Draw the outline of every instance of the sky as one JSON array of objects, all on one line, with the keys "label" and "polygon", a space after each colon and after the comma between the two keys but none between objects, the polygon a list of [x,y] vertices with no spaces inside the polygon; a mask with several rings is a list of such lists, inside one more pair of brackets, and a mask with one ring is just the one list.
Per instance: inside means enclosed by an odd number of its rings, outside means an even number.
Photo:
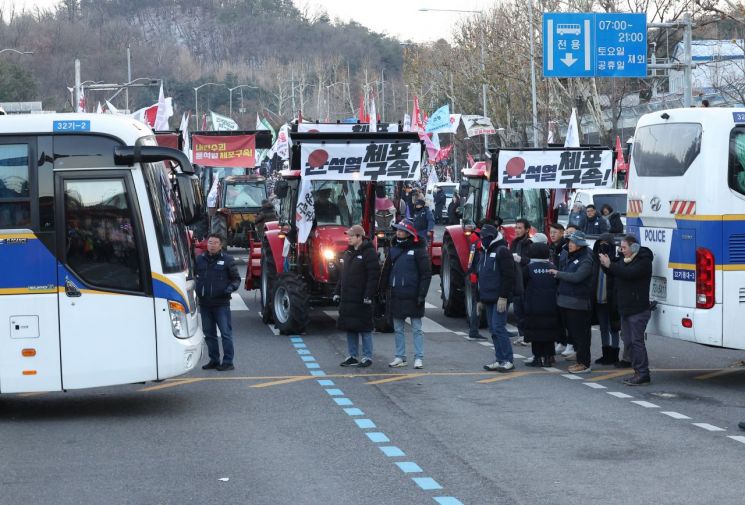
[{"label": "sky", "polygon": [[[473,10],[479,10],[487,8],[497,0],[426,0],[292,0],[300,8],[308,7],[311,13],[317,8],[325,9],[331,18],[339,18],[346,21],[353,20],[376,31],[414,42],[428,42],[443,38],[450,40],[453,26],[458,20],[473,14],[448,12],[420,12],[419,8]],[[60,0],[0,0],[0,5],[13,5],[17,7],[48,9],[58,4]]]}]

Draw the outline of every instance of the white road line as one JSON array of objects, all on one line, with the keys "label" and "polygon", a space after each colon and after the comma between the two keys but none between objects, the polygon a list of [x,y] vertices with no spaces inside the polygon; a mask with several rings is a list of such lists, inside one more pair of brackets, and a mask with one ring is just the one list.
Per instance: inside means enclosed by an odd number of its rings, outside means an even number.
[{"label": "white road line", "polygon": [[725,429],[706,423],[692,423],[693,425],[706,430],[714,432],[719,431],[726,431]]},{"label": "white road line", "polygon": [[734,440],[742,443],[745,444],[745,436],[728,436],[728,438],[730,438]]},{"label": "white road line", "polygon": [[513,352],[513,357],[517,359],[527,359],[526,357],[520,354],[514,353]]},{"label": "white road line", "polygon": [[582,380],[583,378],[579,376],[570,374],[563,374],[562,377],[572,380]]},{"label": "white road line", "polygon": [[556,373],[560,373],[564,371],[554,367],[543,367],[544,370],[550,372]]},{"label": "white road line", "polygon": [[662,411],[661,414],[663,414],[675,419],[692,419],[689,417],[684,415],[677,412],[671,411]]},{"label": "white road line", "polygon": [[630,402],[646,408],[659,408],[659,406],[655,404],[645,401],[639,400],[634,401]]},{"label": "white road line", "polygon": [[456,331],[454,333],[461,336],[468,336],[468,334],[464,332]]},{"label": "white road line", "polygon": [[507,324],[505,325],[507,330],[513,333],[517,333],[518,331],[517,327],[514,326],[510,324]]},{"label": "white road line", "polygon": [[491,343],[487,342],[479,342],[479,346],[480,345],[487,347],[493,347],[495,346]]},{"label": "white road line", "polygon": [[230,311],[248,311],[249,309],[242,297],[243,296],[237,295],[235,296],[231,296],[230,303]]},{"label": "white road line", "polygon": [[624,393],[618,392],[606,392],[610,395],[618,398],[625,399],[629,398],[633,398],[633,396]]},{"label": "white road line", "polygon": [[602,386],[604,385],[597,383],[593,383],[587,382],[583,384],[591,388],[596,389],[607,389],[606,386]]},{"label": "white road line", "polygon": [[450,333],[451,331],[433,320],[427,317],[422,317],[422,331],[425,333]]},{"label": "white road line", "polygon": [[438,307],[434,305],[429,303],[430,302],[425,302],[425,309],[433,309]]}]

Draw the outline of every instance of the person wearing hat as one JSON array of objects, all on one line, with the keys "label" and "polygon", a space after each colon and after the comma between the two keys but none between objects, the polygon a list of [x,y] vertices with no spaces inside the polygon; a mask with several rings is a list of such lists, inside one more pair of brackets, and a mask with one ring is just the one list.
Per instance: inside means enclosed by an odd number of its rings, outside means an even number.
[{"label": "person wearing hat", "polygon": [[551,269],[550,273],[559,280],[557,303],[561,309],[565,326],[576,351],[577,364],[570,366],[568,372],[578,374],[591,372],[591,357],[590,353],[591,333],[591,301],[593,278],[593,259],[583,232],[577,231],[568,237],[568,254],[566,263],[562,270]]},{"label": "person wearing hat", "polygon": [[428,237],[428,233],[434,229],[434,218],[432,212],[426,205],[426,201],[422,196],[418,196],[414,202],[414,208],[411,219],[418,235],[420,239],[426,242]]},{"label": "person wearing hat", "polygon": [[516,270],[513,258],[502,235],[494,225],[486,224],[481,227],[480,236],[482,247],[475,252],[469,271],[477,273],[477,282],[479,297],[486,312],[489,330],[493,339],[496,361],[487,365],[482,368],[489,371],[508,372],[514,370],[513,353],[509,333],[506,328],[509,301],[512,296],[515,282],[514,278]]},{"label": "person wearing hat", "polygon": [[[373,345],[372,333],[373,327],[373,298],[376,292],[380,271],[377,253],[370,240],[366,238],[364,228],[359,225],[353,225],[347,232],[349,247],[344,253],[341,259],[342,268],[340,280],[337,284],[334,299],[339,305],[338,328],[347,332],[348,357],[341,363],[341,366],[355,366],[366,367],[372,365]],[[359,339],[362,339],[362,359],[359,355]]]},{"label": "person wearing hat", "polygon": [[557,280],[550,272],[554,268],[549,259],[550,251],[548,244],[544,242],[538,242],[531,245],[528,250],[529,263],[523,271],[525,289],[524,298],[525,319],[524,324],[525,335],[530,340],[534,357],[532,361],[525,365],[535,367],[549,367],[553,366],[555,351],[554,344],[561,336],[561,324],[557,302]]},{"label": "person wearing hat", "polygon": [[270,222],[278,219],[276,211],[270,200],[264,199],[261,204],[261,207],[254,220],[254,225],[259,238],[263,237],[264,228],[267,222]]},{"label": "person wearing hat", "polygon": [[442,216],[445,206],[447,199],[445,192],[438,186],[434,186],[433,191],[433,198],[435,209],[435,221],[437,224],[441,224],[443,219]]},{"label": "person wearing hat", "polygon": [[423,369],[423,345],[422,318],[425,312],[425,300],[432,276],[430,260],[425,247],[425,242],[419,238],[411,220],[404,220],[392,226],[396,229],[396,237],[384,263],[382,276],[384,289],[390,289],[390,300],[395,336],[395,358],[388,366],[393,367],[405,367],[407,364],[405,338],[405,320],[410,317],[415,354],[414,369]]}]

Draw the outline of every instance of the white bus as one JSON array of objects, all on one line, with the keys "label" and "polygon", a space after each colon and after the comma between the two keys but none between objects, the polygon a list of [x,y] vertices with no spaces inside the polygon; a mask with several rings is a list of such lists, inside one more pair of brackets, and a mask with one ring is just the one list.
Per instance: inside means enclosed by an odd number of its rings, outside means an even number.
[{"label": "white bus", "polygon": [[[181,151],[157,146],[153,132],[141,123],[121,116],[100,114],[0,115],[0,393],[55,391],[159,380],[190,372],[200,360],[203,339],[196,307],[186,224],[198,213],[192,191],[196,183],[191,165]],[[179,173],[165,167],[164,161],[180,166]]]},{"label": "white bus", "polygon": [[629,177],[627,229],[639,237],[642,245],[650,248],[655,255],[650,296],[658,302],[647,332],[708,345],[745,350],[745,109],[689,108],[655,112],[642,117],[636,128]]}]

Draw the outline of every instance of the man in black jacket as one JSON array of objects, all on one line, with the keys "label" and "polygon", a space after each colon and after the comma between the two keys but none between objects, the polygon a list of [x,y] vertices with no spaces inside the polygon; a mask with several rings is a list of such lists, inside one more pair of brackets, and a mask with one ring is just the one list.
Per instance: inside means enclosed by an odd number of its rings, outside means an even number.
[{"label": "man in black jacket", "polygon": [[447,198],[444,191],[440,188],[438,186],[434,186],[433,191],[433,197],[435,208],[435,214],[434,218],[436,224],[441,224],[443,219],[443,212],[446,202]]},{"label": "man in black jacket", "polygon": [[[202,368],[206,370],[213,369],[220,371],[233,370],[234,351],[230,307],[231,294],[239,288],[241,279],[233,258],[222,251],[224,240],[220,235],[212,233],[208,237],[206,251],[196,259],[196,292],[199,302],[203,330],[210,360]],[[223,356],[221,363],[217,333],[218,327],[222,338]]]},{"label": "man in black jacket", "polygon": [[476,251],[468,273],[474,270],[478,277],[478,284],[479,298],[483,305],[486,312],[489,329],[494,343],[496,362],[484,365],[484,369],[491,371],[508,372],[514,370],[512,346],[510,340],[510,335],[506,328],[507,312],[515,281],[514,277],[516,269],[514,260],[501,233],[492,225],[488,224],[481,227],[481,241],[482,247]]},{"label": "man in black jacket", "polygon": [[[530,222],[526,219],[522,218],[516,220],[515,227],[515,237],[510,245],[510,251],[513,255],[514,260],[521,267],[517,270],[520,272],[529,264],[528,250],[532,243],[529,233],[531,228]],[[513,293],[513,308],[514,314],[517,320],[518,338],[514,341],[517,344],[526,346],[530,344],[524,340],[524,319],[523,292]],[[522,284],[522,278],[519,283]]]},{"label": "man in black jacket", "polygon": [[618,310],[621,316],[622,338],[624,342],[624,347],[630,349],[631,362],[635,372],[633,376],[624,380],[624,384],[632,386],[645,385],[651,383],[648,358],[644,339],[646,327],[651,315],[649,296],[649,291],[652,274],[653,252],[649,249],[641,246],[635,236],[629,234],[622,240],[620,249],[623,257],[613,263],[609,256],[604,254],[599,255],[602,269],[615,279],[615,290]]},{"label": "man in black jacket", "polygon": [[407,366],[405,339],[405,319],[410,317],[415,353],[414,369],[423,369],[423,345],[422,318],[425,312],[425,300],[431,280],[431,264],[424,242],[418,238],[415,227],[410,220],[402,220],[402,222],[393,226],[396,230],[396,237],[384,264],[382,277],[386,288],[390,288],[390,300],[395,336],[395,358],[388,366],[393,367],[403,367]]},{"label": "man in black jacket", "polygon": [[[340,365],[367,367],[372,364],[373,344],[372,336],[373,324],[373,301],[380,275],[380,268],[376,251],[371,242],[366,238],[363,226],[354,225],[347,231],[349,247],[342,257],[342,271],[340,280],[337,285],[334,298],[339,304],[338,328],[347,332],[348,357]],[[358,361],[360,337],[362,341],[362,359]]]},{"label": "man in black jacket", "polygon": [[591,204],[586,206],[586,220],[582,231],[587,235],[600,235],[609,232],[609,226],[608,222],[604,217],[599,215],[594,205]]}]

